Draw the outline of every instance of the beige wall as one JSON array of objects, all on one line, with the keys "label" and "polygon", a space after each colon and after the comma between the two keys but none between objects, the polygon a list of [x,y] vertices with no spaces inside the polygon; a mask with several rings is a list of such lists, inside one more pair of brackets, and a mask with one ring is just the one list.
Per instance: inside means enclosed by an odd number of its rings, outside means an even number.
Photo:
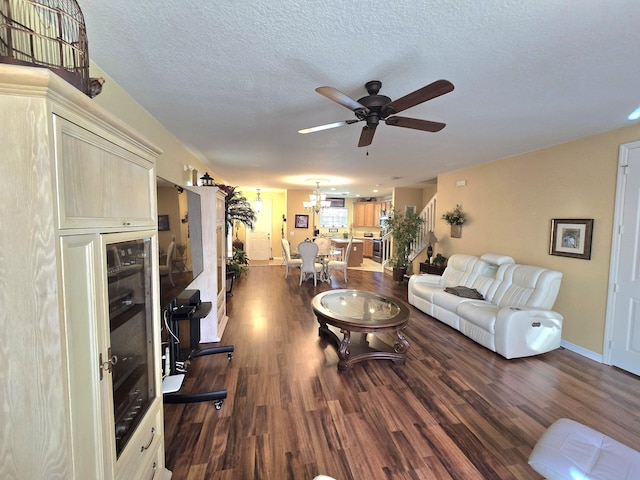
[{"label": "beige wall", "polygon": [[[438,176],[438,217],[460,203],[469,218],[462,228],[462,239],[450,238],[449,226],[442,220],[436,221],[436,235],[439,241],[434,250],[448,257],[453,253],[467,253],[479,255],[488,252],[507,254],[515,258],[518,263],[539,265],[559,270],[563,273],[563,282],[554,308],[564,316],[563,340],[600,354],[603,350],[604,330],[619,145],[640,139],[640,125],[629,127],[529,153]],[[552,218],[594,218],[593,242],[591,261],[549,255],[550,224]],[[456,187],[456,181],[467,181],[465,187]]]},{"label": "beige wall", "polygon": [[[297,252],[297,245],[304,240],[313,236],[314,214],[310,213],[304,211],[303,202],[309,200],[309,194],[313,193],[313,189],[305,190],[287,190],[287,222],[285,228],[285,234],[290,243],[292,252]],[[299,228],[295,228],[295,214],[304,214],[309,215],[309,228],[305,229]]]},{"label": "beige wall", "polygon": [[115,115],[123,121],[131,126],[163,151],[156,163],[157,175],[178,185],[185,186],[190,178],[190,172],[184,172],[183,165],[189,165],[195,167],[198,171],[198,177],[202,176],[206,171],[220,183],[224,183],[224,180],[217,177],[214,171],[203,163],[148,112],[143,108],[97,65],[92,62],[90,68],[90,76],[95,77],[104,77],[106,80],[101,93],[93,100],[98,104]]},{"label": "beige wall", "polygon": [[423,199],[424,194],[423,189],[405,188],[395,188],[393,194],[392,203],[394,209],[402,213],[406,211],[406,206],[415,206],[416,213],[419,213],[426,204],[426,203]]}]

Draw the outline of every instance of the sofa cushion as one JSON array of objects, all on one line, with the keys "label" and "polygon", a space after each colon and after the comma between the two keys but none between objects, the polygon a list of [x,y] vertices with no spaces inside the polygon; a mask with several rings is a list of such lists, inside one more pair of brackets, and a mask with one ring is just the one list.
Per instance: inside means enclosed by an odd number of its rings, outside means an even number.
[{"label": "sofa cushion", "polygon": [[432,303],[442,309],[447,310],[457,315],[457,310],[460,303],[472,300],[471,299],[458,296],[447,292],[443,290],[434,293],[432,296]]},{"label": "sofa cushion", "polygon": [[429,302],[433,303],[433,297],[436,292],[440,292],[444,291],[444,287],[427,283],[422,283],[415,281],[411,287],[412,295],[419,297]]},{"label": "sofa cushion", "polygon": [[472,282],[471,278],[475,277],[473,270],[474,266],[480,260],[476,256],[461,254],[453,254],[449,259],[441,280],[441,285],[445,287],[453,287],[459,285],[471,286]]},{"label": "sofa cushion", "polygon": [[501,307],[508,306],[552,308],[558,293],[562,276],[561,272],[535,266],[515,264],[516,265],[502,265],[498,270],[496,281],[500,283],[491,301]]},{"label": "sofa cushion", "polygon": [[469,300],[459,304],[456,312],[459,316],[468,322],[477,326],[491,333],[495,333],[495,322],[499,308],[495,305],[487,301],[475,300]]},{"label": "sofa cushion", "polygon": [[566,418],[562,418],[555,421],[545,432],[536,444],[529,458],[529,463],[534,470],[550,480],[590,479],[597,480],[613,479],[618,480],[628,480],[640,478],[640,452],[633,449],[585,425]]},{"label": "sofa cushion", "polygon": [[515,260],[511,257],[506,255],[488,253],[481,256],[480,259],[490,264],[498,266],[505,264],[515,264]]}]

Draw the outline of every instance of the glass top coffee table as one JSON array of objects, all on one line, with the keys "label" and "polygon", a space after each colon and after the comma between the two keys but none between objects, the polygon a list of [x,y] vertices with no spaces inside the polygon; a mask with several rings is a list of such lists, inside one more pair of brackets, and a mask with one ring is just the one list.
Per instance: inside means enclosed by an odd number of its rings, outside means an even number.
[{"label": "glass top coffee table", "polygon": [[[404,364],[405,354],[410,346],[402,331],[408,326],[409,309],[400,301],[367,291],[344,289],[338,289],[321,293],[312,298],[312,306],[319,323],[319,335],[333,342],[337,346],[339,359],[338,371],[346,371],[353,364],[363,360],[382,359],[391,360],[396,363]],[[395,334],[393,347],[384,342],[382,334]]]}]

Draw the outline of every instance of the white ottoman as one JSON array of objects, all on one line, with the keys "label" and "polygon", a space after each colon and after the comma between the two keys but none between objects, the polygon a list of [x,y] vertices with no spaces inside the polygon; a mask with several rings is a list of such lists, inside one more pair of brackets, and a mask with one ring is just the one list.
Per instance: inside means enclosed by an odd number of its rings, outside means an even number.
[{"label": "white ottoman", "polygon": [[640,479],[640,453],[622,444],[599,432],[572,420],[564,418],[556,421],[547,429],[536,444],[529,458],[528,462],[534,470],[550,480],[633,480]]}]

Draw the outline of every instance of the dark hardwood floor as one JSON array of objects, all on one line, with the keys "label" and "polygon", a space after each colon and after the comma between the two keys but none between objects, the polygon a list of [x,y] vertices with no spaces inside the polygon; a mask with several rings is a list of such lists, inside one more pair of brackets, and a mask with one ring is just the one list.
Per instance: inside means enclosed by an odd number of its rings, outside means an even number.
[{"label": "dark hardwood floor", "polygon": [[229,362],[224,354],[194,359],[185,384],[192,391],[226,388],[229,394],[220,411],[211,403],[165,406],[166,462],[175,479],[285,479],[308,480],[321,473],[343,480],[400,479],[541,479],[527,464],[527,458],[540,435],[555,420],[564,416],[582,422],[636,449],[640,449],[640,379],[621,370],[597,363],[565,349],[526,359],[505,360],[409,305],[411,316],[406,335],[411,344],[404,366],[387,361],[360,362],[345,373],[337,373],[337,351],[318,338],[318,326],[309,303],[315,294],[333,288],[356,288],[378,292],[407,302],[407,287],[380,273],[350,270],[348,285],[339,274],[331,285],[324,283],[314,287],[311,279],[300,286],[297,271],[284,280],[284,266],[251,267],[247,276],[234,283],[232,297],[228,298],[229,322],[221,343],[235,345],[234,359]]}]

